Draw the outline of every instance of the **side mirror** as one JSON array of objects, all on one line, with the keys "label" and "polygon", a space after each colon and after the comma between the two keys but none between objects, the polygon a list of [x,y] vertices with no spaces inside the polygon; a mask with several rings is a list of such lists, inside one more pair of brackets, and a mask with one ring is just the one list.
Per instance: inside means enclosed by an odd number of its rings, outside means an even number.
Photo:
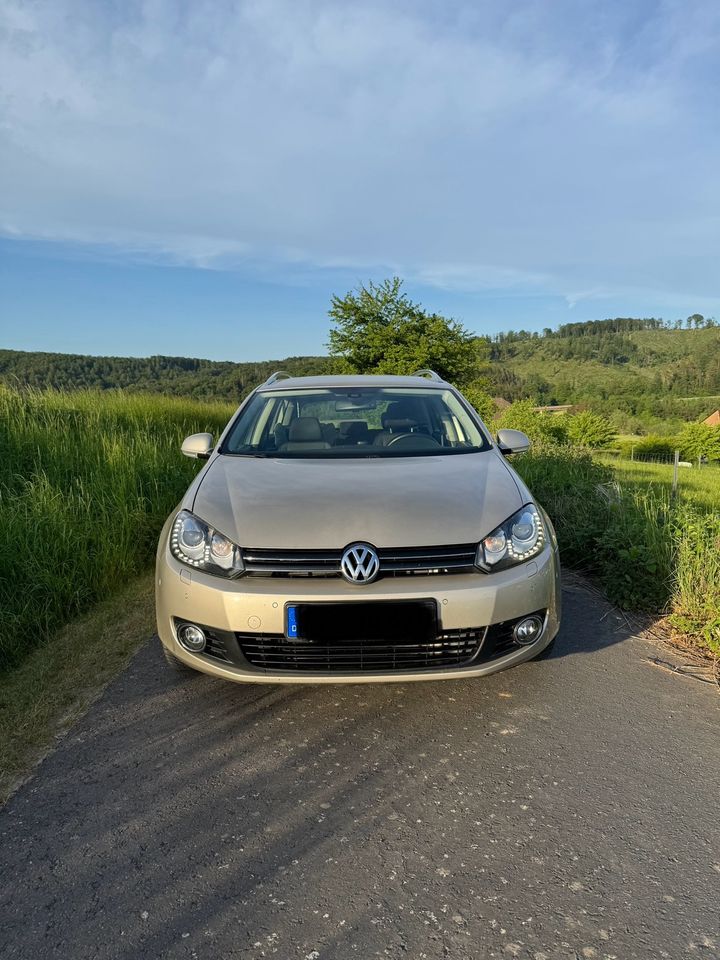
[{"label": "side mirror", "polygon": [[527,435],[521,431],[510,429],[502,429],[498,431],[497,438],[499,449],[506,456],[511,454],[527,452],[530,448],[531,442]]},{"label": "side mirror", "polygon": [[213,449],[213,435],[209,433],[198,433],[185,438],[182,444],[181,450],[184,455],[190,458],[200,459],[204,460],[208,459]]}]

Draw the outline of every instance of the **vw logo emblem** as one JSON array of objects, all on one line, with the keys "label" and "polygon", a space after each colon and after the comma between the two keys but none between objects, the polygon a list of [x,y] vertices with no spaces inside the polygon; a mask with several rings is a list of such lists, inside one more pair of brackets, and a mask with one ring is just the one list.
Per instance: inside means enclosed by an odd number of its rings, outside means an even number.
[{"label": "vw logo emblem", "polygon": [[366,584],[375,580],[379,573],[380,567],[379,557],[374,548],[366,544],[361,543],[352,545],[346,548],[342,555],[340,567],[341,572],[345,579],[352,583],[359,583]]}]

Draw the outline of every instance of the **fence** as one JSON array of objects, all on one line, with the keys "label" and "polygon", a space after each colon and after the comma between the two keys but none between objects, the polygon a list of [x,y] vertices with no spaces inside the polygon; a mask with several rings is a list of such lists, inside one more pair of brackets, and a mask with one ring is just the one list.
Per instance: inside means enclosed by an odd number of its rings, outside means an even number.
[{"label": "fence", "polygon": [[693,495],[699,492],[706,494],[710,491],[720,492],[720,462],[709,462],[701,457],[692,462],[680,459],[680,451],[676,450],[673,456],[644,454],[640,457],[633,457],[624,451],[611,449],[603,450],[596,449],[590,451],[594,457],[602,462],[621,468],[626,479],[659,484],[670,488],[674,496],[682,489]]}]

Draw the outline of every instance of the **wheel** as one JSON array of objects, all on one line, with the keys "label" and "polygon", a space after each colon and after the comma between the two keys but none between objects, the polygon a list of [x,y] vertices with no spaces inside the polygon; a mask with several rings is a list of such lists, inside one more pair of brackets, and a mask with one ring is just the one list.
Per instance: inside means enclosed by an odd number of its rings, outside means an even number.
[{"label": "wheel", "polygon": [[177,676],[193,677],[197,677],[197,671],[194,670],[178,658],[161,643],[163,655],[167,664]]}]

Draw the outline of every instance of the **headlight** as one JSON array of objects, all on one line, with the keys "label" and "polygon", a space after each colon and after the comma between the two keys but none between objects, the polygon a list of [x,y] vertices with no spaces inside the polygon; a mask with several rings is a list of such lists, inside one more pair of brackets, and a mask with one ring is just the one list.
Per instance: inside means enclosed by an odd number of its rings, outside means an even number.
[{"label": "headlight", "polygon": [[184,564],[211,573],[230,578],[238,576],[245,571],[240,548],[218,531],[190,512],[183,509],[177,516],[173,524],[170,536],[170,549],[173,556]]},{"label": "headlight", "polygon": [[482,540],[478,547],[476,558],[476,565],[487,572],[494,570],[507,568],[530,559],[540,553],[545,545],[547,536],[544,523],[538,509],[532,504],[527,504]]}]

